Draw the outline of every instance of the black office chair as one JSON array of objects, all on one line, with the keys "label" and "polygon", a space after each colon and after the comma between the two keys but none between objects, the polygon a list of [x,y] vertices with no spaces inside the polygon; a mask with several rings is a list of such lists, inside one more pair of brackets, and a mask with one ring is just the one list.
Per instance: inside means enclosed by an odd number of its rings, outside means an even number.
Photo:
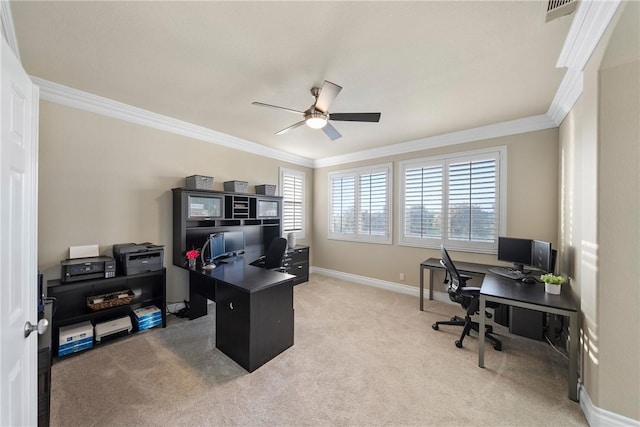
[{"label": "black office chair", "polygon": [[[466,314],[464,318],[455,316],[448,321],[438,321],[432,325],[433,330],[438,330],[440,325],[446,325],[463,326],[464,328],[459,340],[455,341],[456,347],[461,348],[464,337],[474,330],[479,333],[479,323],[471,321],[471,316],[477,313],[479,309],[479,302],[480,288],[476,287],[466,287],[466,281],[472,278],[459,273],[443,245],[441,245],[441,264],[446,270],[445,277],[445,281],[448,285],[448,290],[449,298],[454,302],[461,304],[462,307],[466,309]],[[502,346],[501,342],[491,334],[492,329],[489,325],[484,332],[486,339],[492,342],[495,350],[500,351]],[[496,303],[488,302],[487,307],[495,308],[500,305]],[[483,315],[490,315],[486,313]]]},{"label": "black office chair", "polygon": [[269,269],[281,268],[283,260],[287,245],[287,240],[282,237],[275,237],[272,241],[265,255],[252,262],[251,261],[251,265],[257,266],[262,268]]}]

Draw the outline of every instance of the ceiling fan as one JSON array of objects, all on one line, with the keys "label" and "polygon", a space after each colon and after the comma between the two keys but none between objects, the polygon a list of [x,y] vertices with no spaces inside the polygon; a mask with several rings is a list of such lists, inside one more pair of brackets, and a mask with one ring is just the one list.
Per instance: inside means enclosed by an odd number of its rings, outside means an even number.
[{"label": "ceiling fan", "polygon": [[328,121],[379,122],[382,113],[329,113],[329,107],[343,87],[325,80],[321,88],[313,87],[310,92],[316,101],[307,110],[301,111],[259,102],[252,102],[253,105],[279,109],[294,113],[303,116],[304,120],[300,121],[277,132],[276,135],[280,135],[285,133],[304,124],[314,129],[322,129],[327,136],[332,140],[336,140],[342,136]]}]

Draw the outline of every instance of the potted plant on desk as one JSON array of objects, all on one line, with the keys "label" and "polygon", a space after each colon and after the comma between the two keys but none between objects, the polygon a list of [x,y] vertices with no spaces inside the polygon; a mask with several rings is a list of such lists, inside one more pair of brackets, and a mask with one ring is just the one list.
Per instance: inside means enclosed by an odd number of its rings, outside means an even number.
[{"label": "potted plant on desk", "polygon": [[545,284],[545,292],[550,294],[559,295],[561,292],[561,286],[566,280],[561,276],[556,276],[552,274],[546,274],[539,277]]}]

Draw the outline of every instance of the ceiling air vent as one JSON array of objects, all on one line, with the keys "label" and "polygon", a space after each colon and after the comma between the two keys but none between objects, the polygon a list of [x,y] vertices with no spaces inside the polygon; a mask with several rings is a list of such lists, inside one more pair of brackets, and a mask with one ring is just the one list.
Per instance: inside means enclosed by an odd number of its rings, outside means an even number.
[{"label": "ceiling air vent", "polygon": [[573,13],[577,8],[578,0],[549,0],[545,2],[547,6],[545,14],[544,22],[549,22],[556,19],[569,14]]}]

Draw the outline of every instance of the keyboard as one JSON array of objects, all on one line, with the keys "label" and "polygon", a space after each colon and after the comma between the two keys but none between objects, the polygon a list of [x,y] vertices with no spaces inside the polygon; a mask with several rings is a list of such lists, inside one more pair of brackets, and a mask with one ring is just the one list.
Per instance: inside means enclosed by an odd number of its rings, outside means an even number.
[{"label": "keyboard", "polygon": [[508,267],[492,267],[487,269],[492,273],[505,277],[515,280],[520,280],[526,276],[526,274]]}]

